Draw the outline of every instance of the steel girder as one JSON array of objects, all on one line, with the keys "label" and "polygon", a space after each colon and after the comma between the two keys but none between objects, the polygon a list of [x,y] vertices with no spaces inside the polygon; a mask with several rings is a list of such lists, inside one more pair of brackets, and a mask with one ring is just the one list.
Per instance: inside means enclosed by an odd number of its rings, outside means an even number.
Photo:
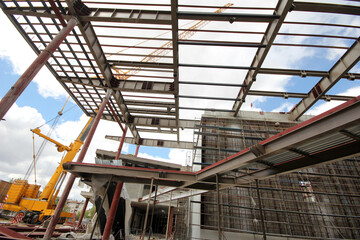
[{"label": "steel girder", "polygon": [[345,53],[334,65],[329,71],[328,76],[322,78],[308,93],[306,98],[302,99],[291,111],[290,120],[296,120],[300,117],[324,95],[333,86],[341,79],[343,75],[349,71],[360,59],[360,37],[354,43]]},{"label": "steel girder", "polygon": [[237,96],[238,101],[235,102],[233,106],[234,116],[238,116],[237,115],[241,107],[243,102],[245,102],[245,98],[252,85],[255,80],[256,82],[256,77],[262,64],[263,63],[278,32],[281,26],[284,21],[287,14],[291,8],[293,1],[291,0],[280,0],[274,12],[274,15],[279,15],[280,17],[279,19],[275,19],[271,22],[269,24],[261,41],[261,45],[265,45],[265,47],[258,49],[252,62],[250,67],[255,70],[249,70],[242,84],[248,85],[245,87],[241,88]]},{"label": "steel girder", "polygon": [[[287,130],[257,144],[251,148],[244,149],[244,150],[199,171],[197,179],[200,180],[206,179],[212,177],[216,174],[222,174],[239,168],[243,166],[247,163],[263,159],[269,156],[300,146],[301,144],[325,137],[330,134],[344,129],[348,127],[360,124],[360,96],[337,107],[297,125]],[[328,160],[332,159],[333,156],[328,154]],[[360,147],[354,149],[359,154]],[[308,166],[313,165],[309,161]],[[356,144],[360,144],[358,140]],[[291,164],[295,164],[294,160]]]},{"label": "steel girder", "polygon": [[[194,144],[193,142],[177,141],[166,140],[148,139],[142,138],[141,143],[142,146],[161,147],[170,148],[174,148],[187,149],[192,150],[194,146]],[[117,136],[112,136],[106,135],[105,138],[108,139],[118,141],[120,141],[121,137]],[[136,144],[133,138],[131,138],[127,137],[126,139],[125,137],[125,142],[129,144]]]}]

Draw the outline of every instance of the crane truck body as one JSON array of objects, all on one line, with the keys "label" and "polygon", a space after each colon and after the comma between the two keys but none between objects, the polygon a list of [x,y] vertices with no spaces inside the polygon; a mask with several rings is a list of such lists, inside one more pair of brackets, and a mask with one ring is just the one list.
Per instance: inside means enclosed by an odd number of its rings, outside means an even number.
[{"label": "crane truck body", "polygon": [[[23,222],[35,224],[35,223],[42,222],[53,215],[56,206],[55,201],[58,195],[61,185],[65,178],[66,174],[63,168],[63,163],[71,162],[79,151],[87,135],[92,123],[91,117],[75,141],[68,146],[66,146],[42,134],[39,129],[30,130],[40,136],[55,144],[59,152],[67,151],[66,155],[63,158],[49,181],[42,192],[40,192],[40,185],[29,184],[27,180],[15,180],[12,184],[7,194],[7,199],[4,204],[2,210],[9,213],[15,213],[21,215]],[[59,222],[64,222],[66,218],[72,217],[72,213],[62,211]]]}]

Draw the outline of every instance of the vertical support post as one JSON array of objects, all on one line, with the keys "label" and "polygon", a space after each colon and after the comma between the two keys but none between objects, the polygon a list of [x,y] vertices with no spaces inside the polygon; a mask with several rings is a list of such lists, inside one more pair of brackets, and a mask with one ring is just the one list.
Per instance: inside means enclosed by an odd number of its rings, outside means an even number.
[{"label": "vertical support post", "polygon": [[[104,240],[108,240],[112,230],[112,228],[116,214],[121,193],[123,185],[123,182],[117,182],[117,185],[114,194],[109,212],[106,223],[102,239]],[[128,127],[126,126],[125,126],[119,146],[115,159],[115,160],[119,160],[119,159],[122,149],[127,131]]]},{"label": "vertical support post", "polygon": [[216,175],[216,186],[217,200],[217,204],[218,212],[217,210],[218,227],[218,239],[221,240],[222,236],[220,235],[222,234],[221,231],[221,206],[220,201],[219,184],[219,178],[217,173]]},{"label": "vertical support post", "polygon": [[266,240],[266,231],[265,226],[264,217],[263,213],[261,200],[259,187],[258,183],[258,179],[255,179],[257,191],[258,200],[260,213],[261,223],[262,221],[263,235],[263,239]]},{"label": "vertical support post", "polygon": [[26,88],[52,55],[75,26],[79,21],[75,18],[71,18],[67,24],[47,46],[38,56],[34,61],[10,89],[2,99],[0,103],[0,121],[4,117],[7,112]]},{"label": "vertical support post", "polygon": [[155,208],[156,199],[157,197],[158,185],[156,185],[155,188],[155,193],[154,200],[152,208],[152,212],[151,219],[149,227],[149,231],[148,240],[150,240],[150,239],[152,232],[153,229],[152,228],[154,214]]},{"label": "vertical support post", "polygon": [[115,190],[114,195],[112,202],[107,219],[106,224],[103,235],[102,240],[108,240],[111,233],[113,222],[114,224],[114,221],[117,209],[123,185],[123,182],[118,182]]},{"label": "vertical support post", "polygon": [[[65,204],[71,189],[75,180],[75,175],[71,174],[60,199],[55,210],[53,217],[44,235],[44,239],[46,240],[51,238],[54,230],[58,221],[63,208]],[[96,129],[100,120],[106,105],[113,91],[112,89],[108,89],[105,97],[102,102],[95,118],[93,121],[93,125],[92,125],[81,151],[77,160],[77,164],[83,162],[85,156],[94,135]]]},{"label": "vertical support post", "polygon": [[138,154],[140,145],[137,145],[135,153],[135,156],[139,155]]},{"label": "vertical support post", "polygon": [[76,229],[78,229],[81,225],[86,209],[89,201],[89,198],[86,198],[82,211],[77,224]]},{"label": "vertical support post", "polygon": [[145,218],[144,223],[142,235],[142,239],[145,239],[145,235],[146,231],[147,221],[149,210],[150,203],[152,190],[154,178],[153,179],[152,177],[151,182],[149,193],[149,196],[147,205]]},{"label": "vertical support post", "polygon": [[[170,217],[172,217],[171,210],[172,194],[172,190],[170,193],[169,205],[168,212],[167,226],[166,231],[166,240],[168,240],[169,235],[171,234],[170,223]],[[172,224],[172,221],[171,222]]]},{"label": "vertical support post", "polygon": [[[112,183],[112,179],[113,177],[111,174],[111,176],[108,183],[103,196],[99,207],[99,213],[100,213],[101,210],[103,206],[103,204],[107,195],[108,190],[111,183]],[[97,224],[98,223],[99,215],[98,213],[93,227],[92,230],[89,240],[92,240],[93,235]]]}]

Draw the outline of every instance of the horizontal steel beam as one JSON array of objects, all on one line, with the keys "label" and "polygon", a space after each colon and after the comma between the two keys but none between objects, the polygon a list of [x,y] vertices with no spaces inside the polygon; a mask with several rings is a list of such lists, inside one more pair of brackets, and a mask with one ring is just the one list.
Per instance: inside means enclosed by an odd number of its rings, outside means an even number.
[{"label": "horizontal steel beam", "polygon": [[[113,22],[132,23],[155,24],[160,24],[171,25],[171,12],[169,11],[144,10],[130,9],[119,9],[97,8],[99,9],[92,8],[90,16],[79,16],[79,20],[82,22]],[[238,22],[269,22],[280,17],[276,15],[258,14],[247,14],[225,13],[215,13],[193,12],[178,12],[176,17],[180,20],[200,20],[215,21]],[[15,15],[33,16],[51,18],[57,18],[56,14],[52,11],[49,14],[44,7],[35,7],[31,8],[27,7],[22,7],[20,11],[19,9],[12,7],[3,10],[6,14]],[[63,14],[62,17],[68,20],[72,16]]]},{"label": "horizontal steel beam", "polygon": [[334,13],[345,14],[356,15],[360,15],[360,7],[352,5],[352,6],[347,5],[333,4],[318,3],[304,2],[294,2],[294,6],[292,10],[295,11],[306,11],[315,12]]},{"label": "horizontal steel beam", "polygon": [[[139,116],[135,116],[132,124],[133,124],[140,127],[148,127],[165,128],[176,129],[176,121],[173,117],[172,119],[168,118],[152,117]],[[199,122],[195,120],[190,120],[180,119],[179,122],[179,128],[184,129],[194,129],[195,127]],[[104,113],[102,118],[113,121],[112,115]],[[94,116],[96,114],[90,114],[90,117]]]},{"label": "horizontal steel beam", "polygon": [[[283,132],[257,144],[262,147],[260,153],[254,153],[250,147],[212,165],[203,169],[198,172],[198,181],[212,177],[216,174],[221,174],[241,167],[250,162],[253,162],[278,153],[297,146],[310,141],[324,137],[332,133],[337,132],[352,125],[360,124],[360,96],[337,107],[297,125]],[[359,147],[356,151],[360,151]],[[329,154],[329,160],[331,157]]]},{"label": "horizontal steel beam", "polygon": [[347,73],[354,66],[359,62],[360,58],[360,38],[358,38],[348,50],[344,54],[333,66],[329,71],[329,75],[320,79],[320,81],[311,89],[306,98],[302,99],[291,111],[290,120],[296,120],[300,117],[309,109],[328,91],[341,79],[343,75]]},{"label": "horizontal steel beam", "polygon": [[161,185],[171,186],[175,186],[180,187],[185,181],[194,182],[195,180],[195,174],[190,172],[186,172],[171,170],[159,169],[139,168],[135,167],[113,166],[109,167],[105,165],[97,164],[88,164],[84,163],[80,164],[72,163],[63,164],[64,169],[71,172],[77,176],[81,177],[85,177],[88,175],[112,175],[124,181],[132,183],[143,183],[145,184],[150,183],[151,179],[154,178],[154,180],[164,180]]},{"label": "horizontal steel beam", "polygon": [[[173,83],[163,82],[147,81],[125,80],[120,80],[119,86],[112,89],[127,92],[144,92],[148,93],[169,94],[174,94],[173,87]],[[103,80],[99,80],[95,78],[88,79],[86,78],[71,78],[62,77],[58,78],[59,82],[77,84],[85,86],[89,86],[97,88],[107,88],[107,86],[104,86]]]},{"label": "horizontal steel beam", "polygon": [[218,21],[226,21],[231,23],[236,22],[270,22],[274,20],[274,19],[278,19],[280,17],[278,15],[262,14],[246,14],[224,13],[215,13],[193,12],[181,12],[181,11],[177,14],[179,19],[196,20]]},{"label": "horizontal steel beam", "polygon": [[131,67],[148,68],[152,68],[169,69],[173,69],[173,64],[164,63],[150,62],[145,62],[127,61],[118,61],[108,60],[108,63],[112,66],[127,66]]},{"label": "horizontal steel beam", "polygon": [[[141,144],[139,144],[143,146],[160,147],[170,148],[189,149],[193,149],[194,144],[193,142],[177,141],[166,140],[152,139],[146,139],[142,138],[141,140]],[[118,136],[112,136],[106,135],[105,138],[111,140],[120,141],[122,137]],[[126,137],[125,140],[126,143],[136,145],[135,140],[134,142],[133,138]]]}]

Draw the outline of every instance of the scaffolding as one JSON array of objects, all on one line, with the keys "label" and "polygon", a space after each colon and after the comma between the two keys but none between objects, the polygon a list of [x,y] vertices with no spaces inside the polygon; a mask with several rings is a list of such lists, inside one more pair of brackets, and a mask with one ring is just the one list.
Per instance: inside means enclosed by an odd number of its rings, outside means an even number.
[{"label": "scaffolding", "polygon": [[[202,194],[200,201],[191,200],[190,209],[199,204],[201,211],[189,210],[190,215],[200,215],[201,219],[199,228],[217,231],[219,222],[221,223],[221,231],[245,233],[268,236],[279,236],[296,238],[319,239],[360,239],[360,197],[359,193],[360,187],[360,179],[359,175],[360,163],[360,158],[345,159],[345,160],[273,177],[244,185],[220,190],[219,194],[220,202],[217,202],[217,191],[212,191]],[[197,147],[201,150],[201,164],[203,168],[233,154],[233,151],[238,151],[251,146],[264,139],[272,136],[294,125],[292,122],[257,121],[245,119],[230,119],[204,116],[201,120],[197,134],[202,135],[202,145]],[[256,165],[252,164],[227,174],[235,176],[248,172],[256,171]],[[216,216],[220,212],[220,219]]]}]

